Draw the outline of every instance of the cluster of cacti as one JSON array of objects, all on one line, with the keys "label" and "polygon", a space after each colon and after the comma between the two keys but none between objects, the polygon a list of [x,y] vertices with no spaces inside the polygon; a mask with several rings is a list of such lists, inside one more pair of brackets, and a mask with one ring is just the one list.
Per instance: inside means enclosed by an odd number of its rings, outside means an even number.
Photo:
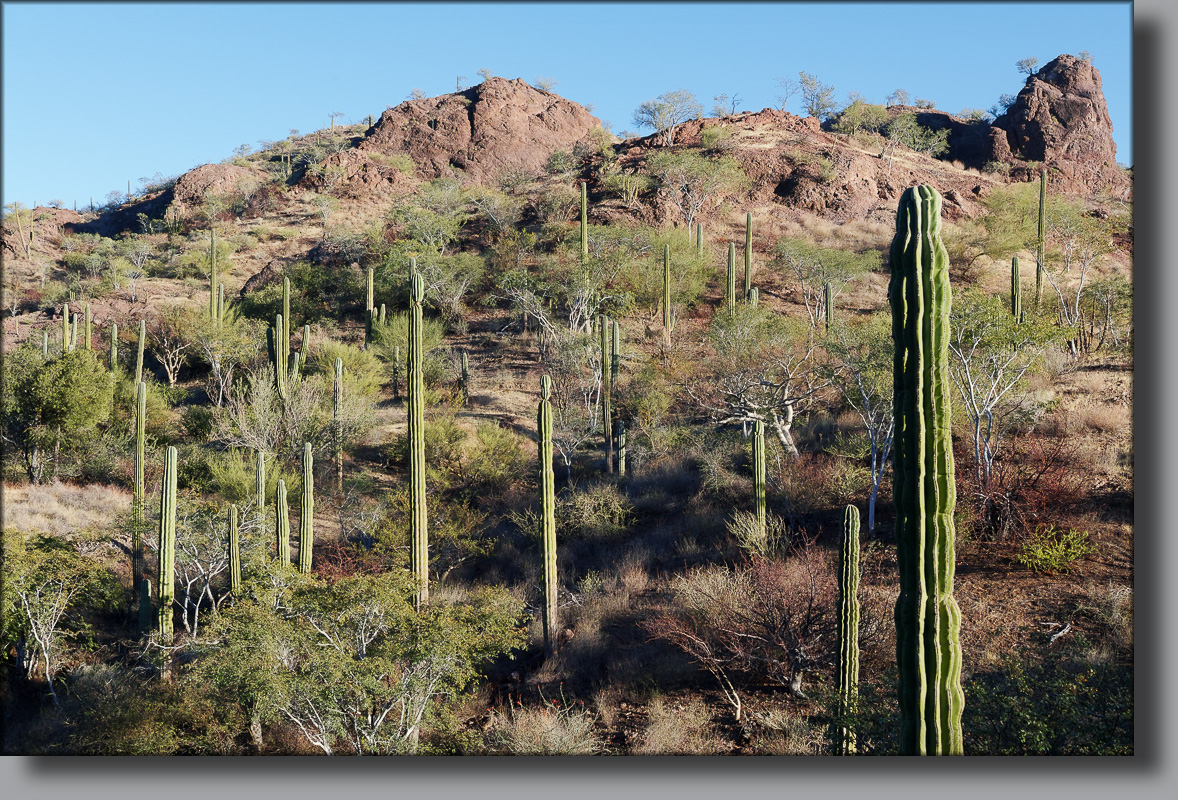
[{"label": "cluster of cacti", "polygon": [[729,310],[735,309],[736,301],[735,242],[730,242],[728,249],[728,258],[727,265],[725,299],[726,305]]},{"label": "cluster of cacti", "polygon": [[[859,602],[857,597],[859,580],[859,542],[860,518],[857,506],[849,505],[845,508],[843,533],[839,559],[837,639],[838,650],[837,669],[838,710],[843,716],[853,708],[857,696],[859,665],[858,629],[860,614]],[[844,726],[834,726],[834,754],[846,755],[856,752],[855,738]]]},{"label": "cluster of cacti", "polygon": [[138,584],[143,575],[144,560],[142,535],[145,523],[145,433],[146,411],[146,382],[139,381],[136,388],[135,443],[133,489],[132,571],[134,584]]},{"label": "cluster of cacti", "polygon": [[[111,324],[109,337],[110,350],[109,367],[111,372],[116,371],[118,364],[118,327],[117,323],[113,322]],[[46,350],[47,348],[47,339],[46,341]]]},{"label": "cluster of cacti", "polygon": [[175,447],[169,446],[166,451],[161,493],[157,581],[159,597],[157,613],[159,634],[165,643],[170,643],[173,632],[173,620],[175,541],[177,498],[178,453]]},{"label": "cluster of cacti", "polygon": [[888,293],[893,315],[895,432],[893,489],[900,590],[896,610],[900,751],[904,754],[960,754],[962,750],[961,718],[964,700],[961,684],[960,612],[953,597],[955,477],[951,437],[950,396],[951,383],[948,368],[949,320],[951,297],[948,276],[949,259],[940,235],[941,196],[930,186],[916,186],[905,191],[899,203],[896,234],[890,250],[891,280]]},{"label": "cluster of cacti", "polygon": [[141,319],[139,324],[137,352],[135,372],[135,380],[137,383],[142,381],[146,336],[146,321]]},{"label": "cluster of cacti", "polygon": [[1038,214],[1036,268],[1036,292],[1035,296],[1036,308],[1041,305],[1043,276],[1045,267],[1045,222],[1046,190],[1046,168],[1041,168],[1040,173],[1040,190]]},{"label": "cluster of cacti", "polygon": [[542,549],[544,585],[543,624],[546,653],[550,655],[554,652],[556,643],[558,605],[557,597],[556,543],[554,471],[552,466],[553,452],[553,413],[550,400],[551,392],[551,378],[544,374],[541,378],[541,397],[538,408],[539,474],[541,509],[540,520],[540,534]]},{"label": "cluster of cacti", "polygon": [[662,316],[665,344],[670,344],[674,321],[671,304],[671,278],[669,244],[665,244],[663,258],[663,283]]},{"label": "cluster of cacti", "polygon": [[228,514],[228,543],[230,592],[235,596],[239,596],[241,591],[241,564],[238,522],[238,507],[231,503]]},{"label": "cluster of cacti", "polygon": [[334,437],[334,448],[337,490],[342,494],[343,486],[343,363],[341,358],[337,357],[334,363],[334,404],[333,415]]},{"label": "cluster of cacti", "polygon": [[428,603],[428,528],[424,441],[424,394],[422,328],[422,304],[424,297],[424,283],[421,275],[417,272],[415,259],[411,259],[409,292],[408,395],[409,479],[410,491],[410,530],[411,538],[410,561],[411,571],[418,583],[416,605],[419,609]]},{"label": "cluster of cacti", "polygon": [[744,285],[746,296],[752,287],[752,223],[751,212],[746,214],[746,225],[744,255]]},{"label": "cluster of cacti", "polygon": [[276,489],[276,522],[275,526],[276,546],[276,557],[281,564],[285,566],[290,564],[290,526],[286,486],[284,479],[278,479]]},{"label": "cluster of cacti", "polygon": [[611,328],[617,324],[609,325],[610,319],[602,314],[600,318],[601,380],[602,421],[606,459],[606,468],[608,473],[614,473],[613,447],[612,398],[612,380],[613,372],[610,346],[611,342]]},{"label": "cluster of cacti", "polygon": [[763,538],[767,532],[766,475],[765,429],[763,420],[756,420],[754,427],[753,454],[754,488],[754,511],[757,522],[758,531]]},{"label": "cluster of cacti", "polygon": [[303,461],[303,478],[298,557],[298,568],[301,573],[306,574],[310,572],[312,563],[314,487],[313,476],[313,460],[311,444],[307,442],[304,446]]},{"label": "cluster of cacti", "polygon": [[1019,261],[1017,257],[1012,257],[1011,276],[1011,312],[1016,321],[1021,320],[1022,315],[1021,302],[1021,278],[1019,266]]}]

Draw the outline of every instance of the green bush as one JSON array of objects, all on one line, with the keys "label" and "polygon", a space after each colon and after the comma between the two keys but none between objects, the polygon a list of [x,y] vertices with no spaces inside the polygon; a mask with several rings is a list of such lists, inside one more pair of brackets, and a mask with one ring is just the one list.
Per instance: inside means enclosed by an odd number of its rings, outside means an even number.
[{"label": "green bush", "polygon": [[1052,526],[1041,527],[1022,545],[1020,553],[1016,557],[1016,561],[1035,572],[1070,572],[1075,562],[1096,552],[1096,547],[1089,542],[1088,532],[1071,530],[1065,533]]},{"label": "green bush", "polygon": [[558,527],[558,537],[570,536],[588,538],[612,538],[625,533],[634,520],[634,510],[629,498],[622,494],[616,485],[609,483],[601,483],[563,494],[557,498],[556,518]]}]

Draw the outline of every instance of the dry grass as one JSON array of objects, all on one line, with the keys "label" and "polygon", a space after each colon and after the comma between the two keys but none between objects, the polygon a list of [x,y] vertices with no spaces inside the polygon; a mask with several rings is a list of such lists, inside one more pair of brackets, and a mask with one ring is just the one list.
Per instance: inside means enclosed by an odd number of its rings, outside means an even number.
[{"label": "dry grass", "polygon": [[7,529],[29,533],[37,532],[61,536],[82,532],[96,531],[111,526],[119,516],[129,510],[131,503],[131,494],[117,487],[95,484],[83,486],[61,483],[38,485],[4,486],[4,524]]},{"label": "dry grass", "polygon": [[496,713],[487,736],[488,746],[492,753],[516,755],[589,755],[602,751],[603,745],[594,732],[594,719],[591,713],[580,707],[576,708],[567,707],[561,700],[545,700],[536,708],[515,707],[504,713]]},{"label": "dry grass", "polygon": [[648,723],[640,741],[631,752],[636,755],[712,755],[727,752],[731,747],[716,732],[713,726],[711,713],[698,698],[671,700],[656,696],[650,702],[648,708]]},{"label": "dry grass", "polygon": [[771,755],[825,755],[823,744],[825,732],[820,726],[809,723],[804,717],[779,709],[771,709],[765,712],[754,714],[754,718],[759,725],[768,735],[758,743],[758,752]]}]

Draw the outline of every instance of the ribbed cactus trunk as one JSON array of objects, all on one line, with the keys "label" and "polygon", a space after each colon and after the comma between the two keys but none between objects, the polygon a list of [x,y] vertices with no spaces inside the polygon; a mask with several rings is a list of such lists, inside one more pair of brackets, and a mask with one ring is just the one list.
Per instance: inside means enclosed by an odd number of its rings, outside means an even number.
[{"label": "ribbed cactus trunk", "polygon": [[461,389],[464,404],[468,404],[470,399],[469,378],[469,360],[467,351],[463,350],[460,354],[460,365]]},{"label": "ribbed cactus trunk", "polygon": [[230,592],[236,597],[241,595],[241,556],[240,552],[238,507],[231,503],[228,514],[228,539]]},{"label": "ribbed cactus trunk", "polygon": [[[47,357],[49,352],[49,332],[47,328],[42,331],[42,354]],[[114,363],[112,360],[112,364]]]},{"label": "ribbed cactus trunk", "polygon": [[84,347],[88,350],[92,350],[92,324],[91,307],[88,301],[84,306]]},{"label": "ribbed cactus trunk", "polygon": [[541,507],[540,532],[543,562],[544,590],[543,622],[545,650],[546,655],[552,655],[556,649],[558,617],[556,551],[555,500],[555,482],[553,466],[553,412],[550,400],[551,392],[551,378],[545,374],[541,379],[541,398],[538,409],[539,461],[539,474]]},{"label": "ribbed cactus trunk", "polygon": [[766,475],[765,428],[763,420],[757,420],[754,427],[753,456],[754,486],[754,512],[756,517],[758,529],[763,539],[767,532]]},{"label": "ribbed cactus trunk", "polygon": [[143,535],[146,523],[145,516],[145,432],[146,410],[146,384],[141,380],[136,387],[135,440],[133,491],[132,571],[133,575],[133,585],[138,585],[143,577],[144,569],[144,558]]},{"label": "ribbed cactus trunk", "polygon": [[[858,630],[860,611],[858,598],[859,570],[859,545],[860,517],[857,507],[849,504],[845,509],[842,541],[839,557],[837,638],[838,650],[836,679],[838,692],[837,705],[839,715],[845,717],[854,707],[857,696],[859,668]],[[847,755],[856,752],[856,744],[854,734],[843,726],[834,726],[834,755]]]},{"label": "ribbed cactus trunk", "polygon": [[290,303],[291,299],[291,286],[289,277],[283,276],[282,312],[283,316],[282,343],[284,350],[288,357],[290,353],[290,339],[291,317]]},{"label": "ribbed cactus trunk", "polygon": [[255,507],[257,515],[258,526],[260,530],[264,530],[266,514],[266,485],[265,456],[263,451],[259,449],[256,453],[255,468]]},{"label": "ribbed cactus trunk", "polygon": [[1035,304],[1037,309],[1041,305],[1043,277],[1045,266],[1045,217],[1046,195],[1046,168],[1041,168],[1040,173],[1040,187],[1037,234]]},{"label": "ribbed cactus trunk", "polygon": [[284,344],[283,336],[284,326],[284,317],[280,314],[276,315],[275,324],[268,332],[268,344],[271,361],[274,369],[276,390],[281,400],[287,401],[288,351]]},{"label": "ribbed cactus trunk", "polygon": [[142,381],[146,336],[146,321],[141,319],[139,324],[135,376],[136,383]]},{"label": "ribbed cactus trunk", "polygon": [[76,349],[78,341],[78,315],[74,314],[71,324],[69,347],[70,352]]},{"label": "ribbed cactus trunk", "polygon": [[744,254],[744,287],[746,295],[752,286],[752,223],[751,212],[746,214],[746,224]]},{"label": "ribbed cactus trunk", "polygon": [[758,287],[754,286],[748,289],[746,299],[751,308],[756,308],[759,301],[759,291]]},{"label": "ribbed cactus trunk", "polygon": [[697,223],[696,232],[696,248],[697,256],[703,257],[703,228],[702,223]]},{"label": "ribbed cactus trunk", "polygon": [[613,446],[613,432],[611,399],[612,391],[612,378],[610,346],[612,326],[608,317],[602,315],[600,319],[601,373],[602,391],[601,389],[603,434],[606,460],[606,471],[611,475],[614,471]]},{"label": "ribbed cactus trunk", "polygon": [[305,366],[310,355],[311,335],[311,327],[309,323],[304,325],[302,329],[301,352],[303,365],[304,363]]},{"label": "ribbed cactus trunk", "polygon": [[63,304],[62,329],[62,355],[69,351],[70,329],[70,312],[68,303]]},{"label": "ribbed cactus trunk", "polygon": [[217,319],[218,325],[223,322],[224,322],[226,314],[225,291],[225,286],[223,282],[218,284],[218,296]]},{"label": "ribbed cactus trunk", "polygon": [[617,423],[617,468],[619,477],[625,477],[626,473],[627,459],[627,437],[625,424],[624,420],[619,419]]},{"label": "ribbed cactus trunk", "polygon": [[665,343],[670,345],[673,322],[671,303],[671,279],[669,245],[664,245],[663,262],[663,282],[662,315]]},{"label": "ribbed cactus trunk", "polygon": [[158,568],[157,579],[159,598],[157,613],[157,629],[164,644],[171,644],[173,633],[174,573],[178,454],[175,447],[170,446],[166,449],[164,473],[162,480],[158,553]]},{"label": "ribbed cactus trunk", "polygon": [[343,488],[343,364],[342,359],[337,357],[334,363],[334,408],[333,412],[335,465],[337,490],[342,496]]},{"label": "ribbed cactus trunk", "polygon": [[424,444],[424,397],[422,327],[422,304],[424,297],[423,277],[417,272],[415,259],[410,260],[408,371],[408,416],[411,550],[410,554],[411,570],[418,584],[415,606],[420,609],[428,604],[429,582],[428,559],[428,526]]},{"label": "ribbed cactus trunk", "polygon": [[735,255],[735,243],[730,241],[728,251],[725,297],[726,306],[730,311],[735,309],[736,303],[736,278]]},{"label": "ribbed cactus trunk", "polygon": [[825,324],[828,334],[834,321],[834,296],[832,283],[828,281],[824,283],[824,306]]},{"label": "ribbed cactus trunk", "polygon": [[314,493],[313,460],[311,444],[307,442],[304,446],[303,459],[303,477],[298,556],[298,566],[300,573],[309,574],[312,566],[312,556],[314,535],[313,528]]},{"label": "ribbed cactus trunk", "polygon": [[366,345],[371,345],[373,341],[374,331],[374,321],[373,317],[375,296],[374,298],[374,267],[368,267],[366,274],[366,302],[365,325],[365,341]]},{"label": "ribbed cactus trunk", "polygon": [[210,320],[217,320],[217,301],[218,273],[216,239],[216,231],[213,227],[210,234],[209,260],[210,264],[210,294],[208,312]]},{"label": "ribbed cactus trunk", "polygon": [[109,344],[110,348],[110,352],[109,367],[111,372],[116,371],[118,364],[118,327],[117,323],[112,322],[110,328],[110,340]]},{"label": "ribbed cactus trunk", "polygon": [[146,635],[152,630],[156,623],[154,606],[152,600],[151,581],[144,577],[139,583],[139,631],[141,635]]},{"label": "ribbed cactus trunk", "polygon": [[964,701],[961,683],[960,611],[953,597],[955,477],[951,438],[950,379],[948,364],[949,321],[951,297],[948,275],[949,258],[940,236],[941,197],[931,186],[916,186],[905,191],[899,203],[896,235],[889,251],[892,275],[888,293],[893,313],[895,434],[893,483],[900,592],[896,607],[898,684],[901,754],[962,754],[961,718]]},{"label": "ribbed cactus trunk", "polygon": [[276,546],[276,557],[281,564],[285,566],[290,564],[290,530],[287,491],[284,479],[278,479],[276,490],[276,522],[275,526]]},{"label": "ribbed cactus trunk", "polygon": [[581,258],[583,263],[588,257],[587,207],[587,183],[583,181],[581,183],[580,208],[580,236]]},{"label": "ribbed cactus trunk", "polygon": [[1017,257],[1013,257],[1011,271],[1011,312],[1016,321],[1020,321],[1022,316],[1021,299],[1021,278],[1019,266],[1019,261]]}]

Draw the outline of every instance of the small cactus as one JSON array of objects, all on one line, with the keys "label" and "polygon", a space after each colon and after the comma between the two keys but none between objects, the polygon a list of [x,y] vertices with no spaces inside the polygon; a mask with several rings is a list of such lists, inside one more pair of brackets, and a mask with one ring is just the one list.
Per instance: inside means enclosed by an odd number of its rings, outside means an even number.
[{"label": "small cactus", "polygon": [[617,444],[617,467],[619,477],[625,477],[626,471],[627,455],[626,429],[624,420],[620,419],[617,422],[617,434],[616,438]]},{"label": "small cactus", "polygon": [[702,223],[697,223],[696,232],[696,248],[697,256],[703,257],[703,228]]},{"label": "small cactus", "polygon": [[758,287],[754,286],[748,289],[746,299],[751,308],[756,308],[759,300],[759,291]]},{"label": "small cactus", "polygon": [[553,413],[550,400],[551,390],[551,378],[544,374],[541,378],[541,397],[538,408],[539,468],[541,511],[541,527],[540,534],[543,558],[544,591],[543,620],[545,651],[549,656],[555,651],[556,643],[558,607],[557,598],[556,541],[554,472],[552,464],[553,454]]},{"label": "small cactus", "polygon": [[235,596],[239,596],[241,592],[241,561],[238,522],[238,507],[231,503],[228,514],[228,540],[230,592]]},{"label": "small cactus", "polygon": [[135,377],[136,383],[143,381],[142,375],[143,371],[144,356],[146,339],[146,321],[141,319],[139,324],[137,354],[136,360]]},{"label": "small cactus", "polygon": [[[110,329],[110,354],[109,367],[111,372],[115,372],[118,365],[118,327],[117,323],[112,322]],[[47,350],[47,338],[45,350]]]},{"label": "small cactus", "polygon": [[158,571],[157,578],[159,601],[157,612],[158,630],[165,644],[170,644],[173,633],[174,572],[178,452],[174,446],[168,446],[165,455],[165,466],[162,481],[158,551]]},{"label": "small cactus", "polygon": [[725,295],[726,307],[730,310],[734,310],[736,305],[735,270],[735,243],[730,241],[728,249],[728,255],[726,281],[726,290]]},{"label": "small cactus", "polygon": [[300,573],[309,574],[312,566],[313,534],[314,483],[313,478],[313,460],[311,444],[307,442],[304,446],[303,461],[303,478],[298,557],[298,568]]},{"label": "small cactus", "polygon": [[374,268],[370,266],[366,272],[366,293],[365,326],[365,341],[366,345],[372,345],[374,334],[373,320],[375,295],[374,294]]},{"label": "small cactus", "polygon": [[70,331],[70,312],[68,303],[63,304],[62,329],[62,354],[66,353],[69,349]]},{"label": "small cactus", "polygon": [[469,360],[467,351],[463,350],[460,354],[460,369],[461,389],[464,403],[468,404],[470,399],[469,376]]},{"label": "small cactus", "polygon": [[282,478],[277,481],[276,496],[276,523],[275,527],[276,543],[276,557],[281,564],[285,566],[290,564],[290,528],[286,484]]},{"label": "small cactus", "polygon": [[[853,708],[857,696],[859,665],[858,628],[860,615],[859,602],[857,597],[859,581],[859,542],[860,518],[857,506],[849,505],[845,508],[843,534],[839,558],[837,639],[838,645],[837,672],[838,710],[842,716]],[[834,731],[834,755],[845,755],[854,753],[856,749],[855,741],[850,731],[837,725]]]},{"label": "small cactus", "polygon": [[826,329],[828,334],[833,323],[834,315],[834,294],[832,285],[830,281],[824,282],[824,308]]}]

